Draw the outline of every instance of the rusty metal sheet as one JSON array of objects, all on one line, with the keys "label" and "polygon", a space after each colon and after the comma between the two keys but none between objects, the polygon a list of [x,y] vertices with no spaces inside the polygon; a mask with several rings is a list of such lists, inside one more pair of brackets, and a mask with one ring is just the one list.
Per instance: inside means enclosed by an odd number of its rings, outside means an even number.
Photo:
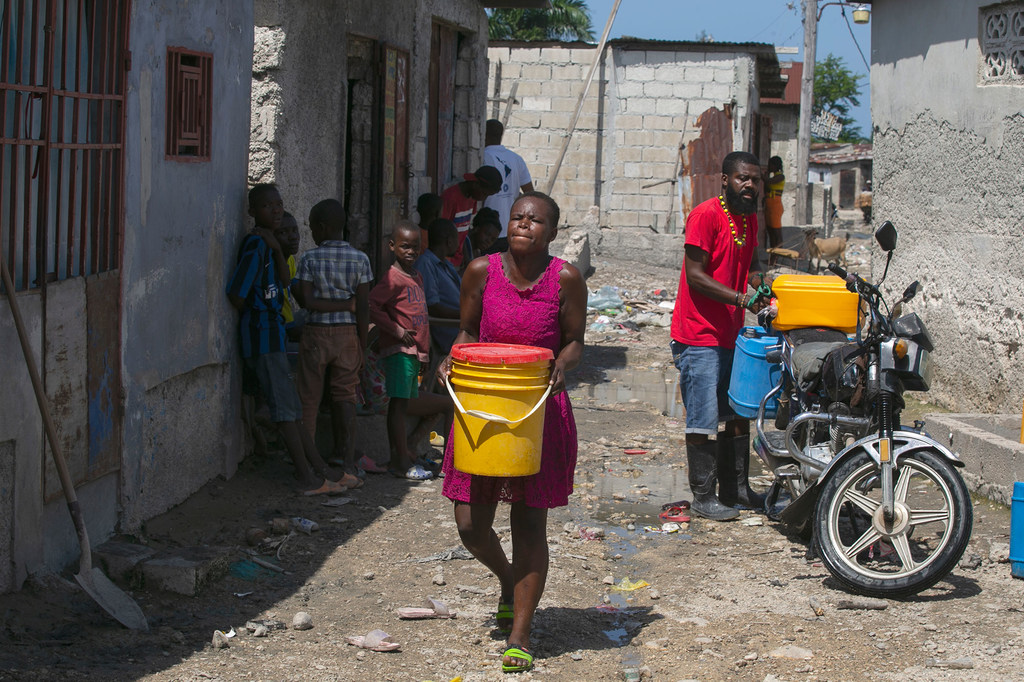
[{"label": "rusty metal sheet", "polygon": [[696,122],[700,133],[699,137],[689,142],[682,151],[682,173],[689,177],[689,195],[684,191],[682,199],[682,212],[687,215],[693,207],[708,199],[719,195],[721,191],[721,165],[724,158],[732,149],[732,120],[730,115],[725,111],[712,107],[701,113]]}]

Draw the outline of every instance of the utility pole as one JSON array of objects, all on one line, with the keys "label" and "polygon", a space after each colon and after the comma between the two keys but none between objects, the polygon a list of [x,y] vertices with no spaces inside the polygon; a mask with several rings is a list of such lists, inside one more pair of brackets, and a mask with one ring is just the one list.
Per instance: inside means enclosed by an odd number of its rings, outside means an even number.
[{"label": "utility pole", "polygon": [[817,24],[817,0],[803,0],[804,41],[800,107],[797,140],[797,160],[796,177],[797,185],[795,219],[800,224],[810,223],[808,171],[808,165],[811,135],[810,131],[814,94],[814,78],[816,54]]}]

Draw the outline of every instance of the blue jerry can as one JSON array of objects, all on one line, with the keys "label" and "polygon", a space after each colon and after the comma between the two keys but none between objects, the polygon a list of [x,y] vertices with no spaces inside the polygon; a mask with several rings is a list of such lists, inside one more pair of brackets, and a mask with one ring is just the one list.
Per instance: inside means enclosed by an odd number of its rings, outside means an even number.
[{"label": "blue jerry can", "polygon": [[[758,326],[751,326],[742,328],[737,339],[728,392],[729,404],[739,416],[749,419],[755,418],[761,399],[778,384],[781,374],[781,363],[768,363],[766,356],[768,350],[780,344],[780,338]],[[766,404],[766,417],[773,418],[776,414],[778,406],[777,395]]]}]

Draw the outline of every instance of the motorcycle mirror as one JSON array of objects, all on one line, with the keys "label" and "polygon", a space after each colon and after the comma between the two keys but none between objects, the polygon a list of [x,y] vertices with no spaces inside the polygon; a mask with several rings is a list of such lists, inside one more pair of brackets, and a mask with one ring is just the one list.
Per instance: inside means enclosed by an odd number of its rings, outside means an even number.
[{"label": "motorcycle mirror", "polygon": [[885,220],[874,233],[875,240],[884,251],[891,252],[896,248],[898,234],[895,227],[891,221]]},{"label": "motorcycle mirror", "polygon": [[902,298],[904,302],[912,300],[916,295],[917,292],[920,285],[919,281],[915,281],[909,285],[904,292]]}]

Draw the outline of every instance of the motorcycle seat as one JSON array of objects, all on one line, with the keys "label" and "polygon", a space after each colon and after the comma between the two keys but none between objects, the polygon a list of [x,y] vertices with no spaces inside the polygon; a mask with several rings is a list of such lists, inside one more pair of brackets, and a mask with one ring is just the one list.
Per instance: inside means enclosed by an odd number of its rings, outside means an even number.
[{"label": "motorcycle seat", "polygon": [[814,388],[820,377],[823,361],[830,352],[849,343],[844,335],[842,341],[814,341],[803,343],[794,347],[791,356],[791,364],[796,382],[802,391],[808,391]]}]

